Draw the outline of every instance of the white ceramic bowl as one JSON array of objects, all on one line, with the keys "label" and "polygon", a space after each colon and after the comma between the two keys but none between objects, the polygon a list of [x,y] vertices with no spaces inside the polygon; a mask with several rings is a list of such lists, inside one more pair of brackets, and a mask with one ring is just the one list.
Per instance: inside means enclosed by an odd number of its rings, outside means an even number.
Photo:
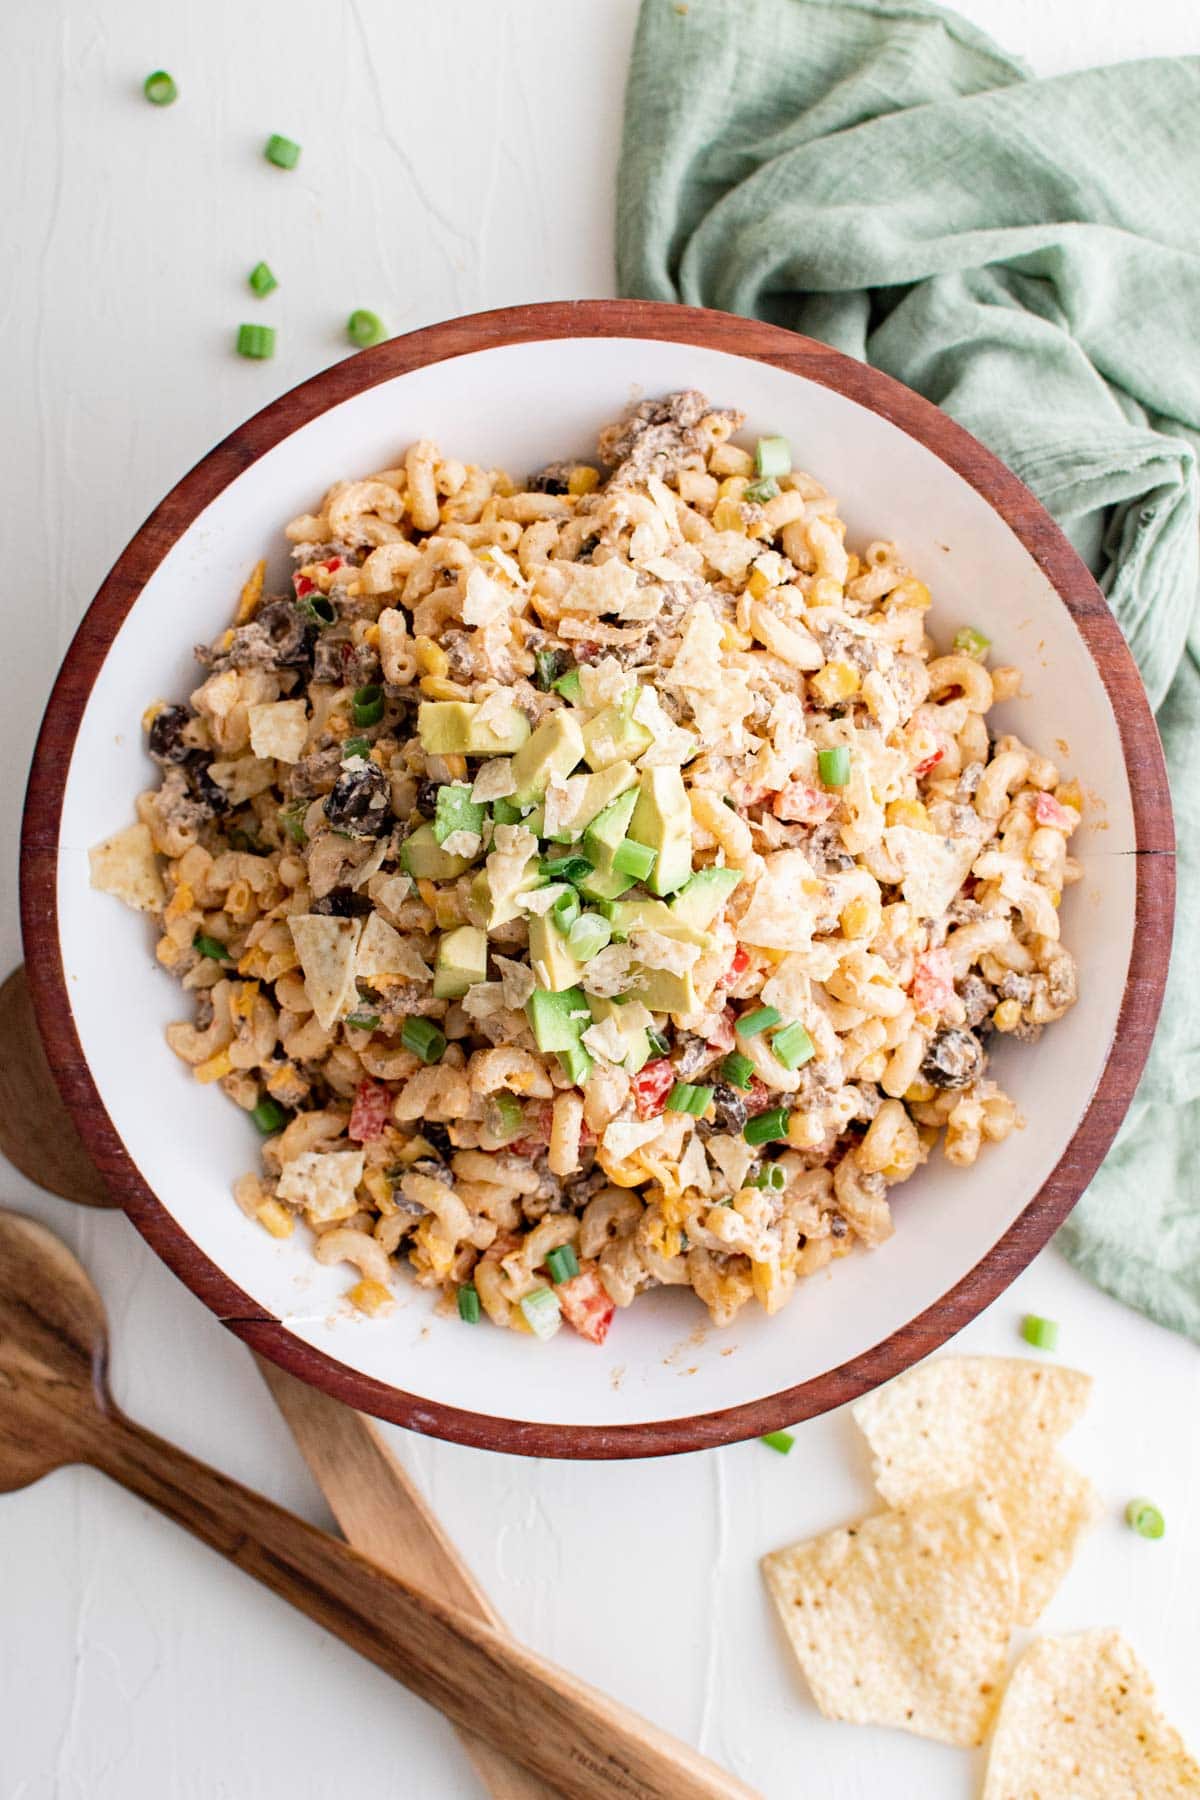
[{"label": "white ceramic bowl", "polygon": [[[1170,918],[1170,858],[1130,854],[1170,848],[1169,809],[1155,731],[1123,643],[1085,569],[1029,494],[965,433],[900,386],[795,335],[719,315],[664,307],[591,302],[459,320],[351,359],[271,406],[197,467],[143,528],[102,589],[70,652],[44,727],[26,817],[24,904],[30,979],[57,1077],[112,1190],[179,1274],[256,1347],[358,1405],[418,1429],[502,1449],[587,1457],[685,1449],[761,1432],[843,1400],[926,1353],[1011,1280],[1073,1204],[1116,1129],[1144,1058],[1161,988]],[[659,1291],[619,1314],[603,1349],[566,1332],[550,1345],[435,1315],[430,1296],[399,1276],[397,1310],[384,1322],[358,1322],[341,1302],[346,1272],[317,1266],[303,1231],[281,1244],[247,1222],[229,1196],[234,1176],[255,1165],[259,1139],[247,1117],[195,1081],[163,1044],[163,1026],[188,1008],[154,960],[150,925],[89,887],[87,847],[130,821],[134,796],[154,780],[138,721],[152,697],[184,695],[196,680],[190,647],[219,633],[249,567],[265,552],[276,585],[289,570],[281,524],[314,504],[332,480],[392,464],[411,439],[427,435],[462,457],[519,471],[593,448],[598,427],[635,399],[690,385],[746,412],[748,433],[780,433],[840,499],[852,543],[893,537],[935,593],[934,633],[972,622],[1024,673],[1024,695],[993,716],[1082,778],[1091,803],[1075,845],[1086,872],[1062,904],[1063,935],[1081,966],[1080,1002],[1033,1047],[995,1042],[993,1069],[1027,1123],[965,1173],[939,1155],[893,1196],[897,1233],[881,1251],[852,1256],[808,1282],[774,1320],[750,1307],[718,1332],[689,1291]],[[1121,1055],[1109,1063],[1119,1018]]]}]

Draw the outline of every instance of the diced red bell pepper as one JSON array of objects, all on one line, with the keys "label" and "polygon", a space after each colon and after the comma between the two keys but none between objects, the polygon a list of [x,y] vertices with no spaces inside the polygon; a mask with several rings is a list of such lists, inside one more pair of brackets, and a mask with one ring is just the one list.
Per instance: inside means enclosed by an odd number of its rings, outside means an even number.
[{"label": "diced red bell pepper", "polygon": [[364,1077],[356,1090],[348,1128],[348,1137],[363,1144],[383,1135],[391,1115],[391,1095],[385,1085]]},{"label": "diced red bell pepper", "polygon": [[578,1333],[597,1345],[603,1344],[614,1316],[615,1304],[603,1286],[595,1264],[585,1263],[578,1274],[555,1288],[564,1318]]},{"label": "diced red bell pepper", "polygon": [[753,1075],[750,1086],[743,1097],[748,1116],[755,1116],[778,1104],[778,1096],[757,1077]]},{"label": "diced red bell pepper", "polygon": [[294,589],[297,598],[303,598],[315,591],[315,583],[308,577],[298,574],[294,579]]},{"label": "diced red bell pepper", "polygon": [[675,1081],[675,1071],[669,1059],[661,1058],[646,1064],[632,1082],[632,1091],[639,1118],[645,1120],[659,1115],[664,1111],[666,1099]]},{"label": "diced red bell pepper", "polygon": [[943,760],[945,753],[944,747],[939,747],[933,754],[914,767],[914,774],[919,777],[928,773]]},{"label": "diced red bell pepper", "polygon": [[1077,820],[1073,812],[1068,812],[1052,794],[1045,792],[1038,792],[1034,808],[1035,821],[1040,826],[1050,826],[1069,834],[1074,828]]},{"label": "diced red bell pepper", "polygon": [[342,566],[342,559],[338,556],[325,561],[323,565],[326,571],[332,573]]},{"label": "diced red bell pepper", "polygon": [[723,986],[738,978],[749,967],[750,959],[749,954],[740,944],[734,951],[729,967],[716,985]]},{"label": "diced red bell pepper", "polygon": [[706,1040],[710,1048],[723,1053],[731,1052],[735,1046],[735,1033],[732,1009],[726,1008],[716,1028],[710,1032]]},{"label": "diced red bell pepper", "polygon": [[939,1014],[946,1012],[954,996],[954,969],[950,952],[943,947],[926,951],[917,958],[912,986],[912,998],[918,1011]]},{"label": "diced red bell pepper", "polygon": [[837,793],[819,789],[796,779],[790,782],[776,794],[772,808],[775,817],[783,821],[816,825],[830,818],[838,802]]}]

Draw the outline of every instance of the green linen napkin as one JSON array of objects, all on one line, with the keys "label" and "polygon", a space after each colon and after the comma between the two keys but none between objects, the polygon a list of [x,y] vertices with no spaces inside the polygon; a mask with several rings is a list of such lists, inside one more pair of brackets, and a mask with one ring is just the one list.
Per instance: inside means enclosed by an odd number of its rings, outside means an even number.
[{"label": "green linen napkin", "polygon": [[1068,1256],[1107,1290],[1200,1341],[1200,863],[1200,493],[1200,58],[1148,61],[1040,81],[960,18],[917,0],[643,0],[628,86],[618,208],[618,277],[622,294],[711,306],[793,327],[883,369],[933,400],[992,448],[1040,496],[1093,568],[1140,665],[1168,752],[1179,840],[1179,914],[1167,1000],[1148,1068],[1115,1147],[1057,1240]]}]

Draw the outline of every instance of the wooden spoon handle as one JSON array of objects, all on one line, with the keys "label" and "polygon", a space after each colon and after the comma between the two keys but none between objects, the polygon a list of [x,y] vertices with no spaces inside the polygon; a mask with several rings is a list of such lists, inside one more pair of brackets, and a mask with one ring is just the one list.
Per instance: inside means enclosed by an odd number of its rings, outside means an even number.
[{"label": "wooden spoon handle", "polygon": [[173,1519],[459,1724],[467,1725],[572,1800],[751,1800],[753,1791],[681,1743],[489,1626],[378,1569],[350,1548],[126,1419],[113,1409],[87,1449],[93,1464]]},{"label": "wooden spoon handle", "polygon": [[[503,1629],[490,1604],[451,1542],[377,1429],[363,1415],[292,1376],[266,1358],[256,1357],[257,1365],[348,1541],[376,1565],[492,1626]],[[491,1744],[461,1726],[456,1728],[464,1747],[493,1800],[556,1800],[556,1792]]]}]

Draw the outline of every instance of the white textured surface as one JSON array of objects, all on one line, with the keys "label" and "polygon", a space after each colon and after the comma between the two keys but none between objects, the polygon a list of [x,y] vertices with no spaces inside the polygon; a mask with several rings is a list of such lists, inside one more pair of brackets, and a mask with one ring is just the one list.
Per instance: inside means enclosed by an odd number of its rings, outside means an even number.
[{"label": "white textured surface", "polygon": [[[374,306],[396,330],[481,306],[611,291],[611,185],[633,0],[219,1],[167,9],[148,0],[7,0],[0,26],[7,85],[6,158],[0,173],[7,251],[0,270],[5,425],[0,446],[3,740],[14,775],[3,794],[0,930],[4,967],[17,960],[15,833],[24,768],[45,691],[72,628],[112,557],[170,482],[240,418],[338,355],[340,322],[353,305]],[[99,1477],[73,1470],[0,1503],[0,1800],[317,1800],[331,1793],[441,1800],[479,1791],[448,1730],[419,1704]],[[754,1571],[760,1552],[870,1505],[864,1460],[845,1416],[809,1424],[786,1461],[755,1444],[657,1465],[528,1464],[396,1436],[400,1450],[507,1618],[530,1642],[727,1762],[772,1800],[802,1792],[835,1800],[968,1800],[979,1780],[972,1757],[903,1737],[824,1724],[785,1664]],[[1200,1740],[1200,1453],[1195,1434],[1200,1382],[1195,1350],[1103,1299],[1050,1252],[960,1341],[964,1348],[1006,1350],[1027,1307],[1062,1320],[1064,1355],[1097,1374],[1097,1399],[1072,1448],[1101,1485],[1109,1511],[1045,1622],[1052,1629],[1117,1622],[1142,1650],[1178,1723]],[[0,1194],[45,1219],[79,1247],[111,1309],[118,1397],[149,1424],[319,1521],[323,1507],[244,1353],[175,1282],[120,1218],[76,1215],[10,1175]],[[1047,73],[1120,57],[1196,50],[1194,1],[975,0],[963,10]],[[256,367],[226,354],[231,327],[258,315],[282,326],[278,360]],[[1149,1492],[1168,1513],[1168,1539],[1148,1546],[1120,1526],[1120,1508],[1131,1491]],[[271,129],[304,142],[301,171],[287,177],[262,165],[257,148]],[[136,97],[142,74],[160,64],[176,73],[184,98],[157,114]],[[241,274],[263,255],[285,284],[263,308],[242,297]]]}]

